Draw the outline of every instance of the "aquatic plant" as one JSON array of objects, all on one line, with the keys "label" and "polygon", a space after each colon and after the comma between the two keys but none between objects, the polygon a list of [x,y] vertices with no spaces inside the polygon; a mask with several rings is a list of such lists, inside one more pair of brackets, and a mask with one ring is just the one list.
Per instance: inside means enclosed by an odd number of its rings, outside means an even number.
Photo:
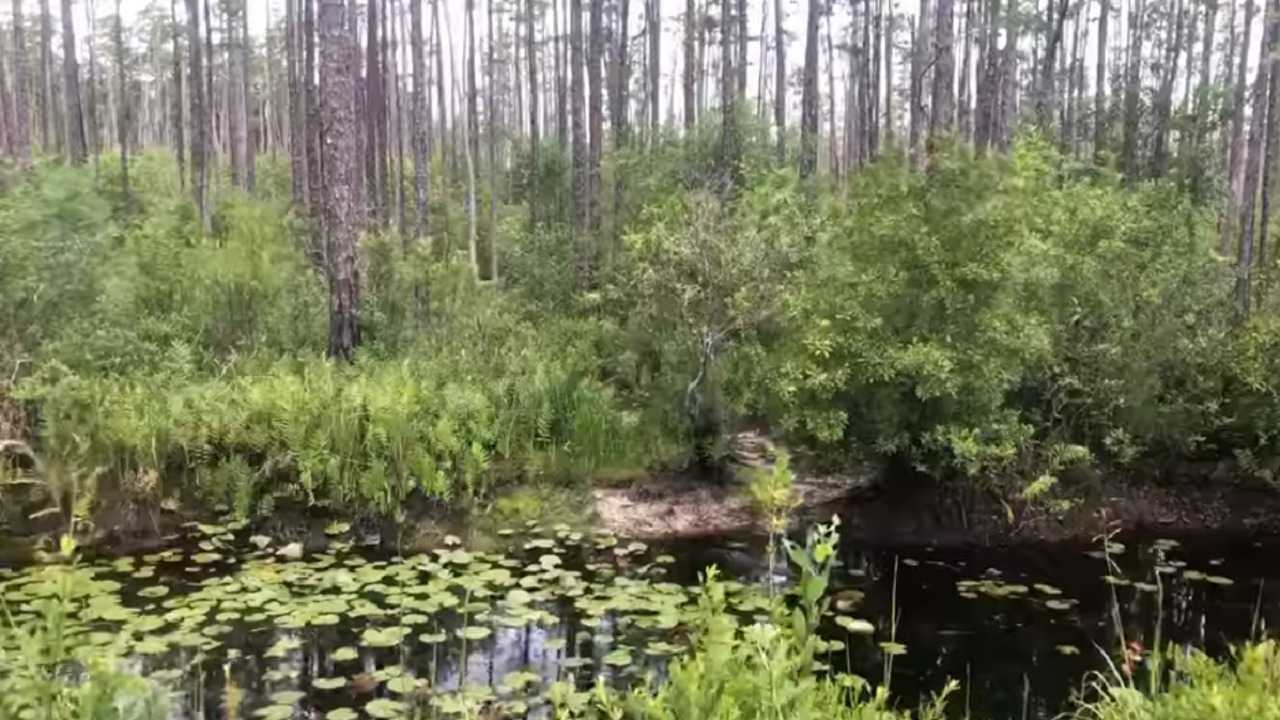
[{"label": "aquatic plant", "polygon": [[[40,570],[38,583],[30,589],[41,599],[33,607],[34,614],[17,619],[2,594],[0,605],[4,612],[4,623],[0,627],[0,706],[0,717],[22,720],[160,720],[168,716],[168,697],[157,685],[124,669],[121,659],[122,646],[115,642],[85,641],[89,629],[79,611],[97,602],[103,589],[77,567],[75,540],[64,534],[55,563]],[[98,603],[99,610],[112,605]]]}]

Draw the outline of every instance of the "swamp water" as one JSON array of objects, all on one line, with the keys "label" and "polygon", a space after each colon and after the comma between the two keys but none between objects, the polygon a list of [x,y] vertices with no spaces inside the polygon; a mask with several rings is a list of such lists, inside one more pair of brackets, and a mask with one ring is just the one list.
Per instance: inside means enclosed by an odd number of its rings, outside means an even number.
[{"label": "swamp water", "polygon": [[[166,551],[80,562],[71,619],[77,646],[112,646],[132,659],[134,668],[173,687],[175,714],[190,718],[312,718],[401,717],[407,700],[429,701],[445,712],[492,699],[512,717],[538,717],[549,683],[573,676],[582,687],[601,679],[622,687],[661,670],[666,658],[687,646],[685,615],[695,598],[698,572],[713,563],[725,571],[732,608],[747,617],[765,608],[766,550],[758,538],[722,538],[648,545],[598,533],[579,533],[563,526],[501,532],[499,553],[468,550],[453,536],[432,552],[409,556],[354,545],[346,524],[330,525],[327,548],[296,557],[302,546],[280,547],[240,526],[191,525]],[[1158,616],[1167,641],[1224,654],[1230,645],[1280,623],[1280,538],[1128,538],[1112,542],[1111,568],[1097,546],[1070,544],[971,549],[869,548],[846,541],[832,585],[829,663],[880,682],[886,653],[893,653],[892,691],[907,706],[956,678],[964,687],[951,706],[959,717],[969,708],[975,718],[1049,718],[1061,711],[1087,672],[1105,667],[1099,648],[1111,651],[1121,645],[1112,616],[1112,592],[1119,603],[1125,642],[1149,645]],[[19,626],[57,589],[44,568],[0,568],[0,595]]]}]

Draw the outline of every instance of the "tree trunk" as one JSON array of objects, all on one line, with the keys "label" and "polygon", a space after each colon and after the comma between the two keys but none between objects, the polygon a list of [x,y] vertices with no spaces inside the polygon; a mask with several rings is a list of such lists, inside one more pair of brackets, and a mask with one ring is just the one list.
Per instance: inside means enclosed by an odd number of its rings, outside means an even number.
[{"label": "tree trunk", "polygon": [[71,0],[62,0],[63,79],[64,105],[68,158],[72,165],[83,165],[87,160],[87,151],[80,92],[79,69],[76,54],[76,45]]},{"label": "tree trunk", "polygon": [[[536,14],[534,0],[528,0],[526,4],[528,77],[529,83],[529,116],[530,150],[534,173],[531,177],[537,177],[538,152],[540,143],[539,120],[540,113],[539,104],[538,66],[535,21]],[[530,207],[532,216],[537,217],[536,203],[531,202]]]},{"label": "tree trunk", "polygon": [[494,27],[495,1],[490,0],[487,7],[487,112],[488,139],[489,201],[490,214],[489,219],[489,268],[490,280],[496,283],[498,279],[498,257],[497,240],[498,218],[498,139],[497,86],[497,74],[495,44],[498,38],[495,34]]},{"label": "tree trunk", "polygon": [[[172,123],[174,127],[174,148],[178,169],[179,189],[185,191],[186,176],[185,159],[185,127],[183,115],[183,97],[182,62],[180,32],[176,14],[176,0],[170,0],[170,18],[172,26],[172,84],[173,88],[172,115]],[[294,0],[288,0],[290,8]]]},{"label": "tree trunk", "polygon": [[24,169],[29,168],[32,162],[32,154],[29,121],[27,55],[24,37],[24,24],[22,16],[22,0],[13,0],[14,65],[13,70],[13,108],[14,122],[12,128],[12,141],[15,156],[20,167]]},{"label": "tree trunk", "polygon": [[697,61],[695,40],[697,27],[697,9],[695,0],[686,0],[686,5],[683,34],[683,123],[686,134],[692,132],[696,123],[697,98],[696,93]]},{"label": "tree trunk", "polygon": [[[97,42],[95,0],[86,0],[84,6],[88,31],[86,37],[89,60],[86,118],[87,130],[87,150],[92,157],[95,178],[99,176],[99,158],[102,145],[100,117],[99,118],[97,91],[98,87],[96,46]],[[117,19],[120,13],[117,6]],[[123,51],[119,54],[123,57]]]},{"label": "tree trunk", "polygon": [[[649,49],[648,75],[649,97],[649,121],[650,137],[656,142],[660,128],[661,121],[660,112],[660,75],[661,59],[660,50],[661,28],[661,0],[648,0],[648,9],[646,13]],[[600,5],[600,0],[593,0],[593,7]]]},{"label": "tree trunk", "polygon": [[125,215],[129,213],[131,206],[131,200],[129,180],[129,152],[128,147],[129,129],[131,121],[130,104],[127,97],[126,53],[121,6],[121,0],[116,0],[116,15],[113,34],[116,53],[117,74],[119,93],[122,100],[119,104],[118,133],[121,163],[121,185]]},{"label": "tree trunk", "polygon": [[774,121],[776,132],[776,156],[778,164],[786,164],[786,112],[787,100],[786,49],[787,43],[785,31],[786,16],[785,16],[783,0],[774,0],[775,18],[775,76]]},{"label": "tree trunk", "polygon": [[957,126],[961,139],[967,142],[972,142],[972,115],[970,90],[971,49],[973,38],[974,0],[965,0],[964,30],[959,36],[963,47],[958,94]]},{"label": "tree trunk", "polygon": [[1242,181],[1243,131],[1245,115],[1245,100],[1246,78],[1251,31],[1255,10],[1254,0],[1246,0],[1243,40],[1239,50],[1239,63],[1233,91],[1230,142],[1228,152],[1227,181],[1229,185],[1227,202],[1226,219],[1222,222],[1219,251],[1224,257],[1230,253],[1230,240],[1233,233],[1234,223],[1243,195]]},{"label": "tree trunk", "polygon": [[413,236],[418,243],[425,239],[428,232],[429,210],[429,185],[428,150],[430,126],[430,110],[428,105],[427,66],[426,49],[424,45],[422,0],[409,0],[411,32],[413,88],[411,117],[413,132],[415,219]]},{"label": "tree trunk", "polygon": [[1164,177],[1168,173],[1170,124],[1172,112],[1173,92],[1176,77],[1179,54],[1182,43],[1183,18],[1182,1],[1178,0],[1174,13],[1173,25],[1170,31],[1164,63],[1164,72],[1156,101],[1155,112],[1155,129],[1152,156],[1152,176],[1156,178]]},{"label": "tree trunk", "polygon": [[[378,0],[367,0],[367,12],[365,52],[364,115],[364,173],[369,219],[380,226],[384,213],[384,185],[385,177],[383,172],[385,147],[381,141],[383,124],[383,95],[384,83],[382,78],[380,56],[378,51],[381,35],[379,5]],[[474,0],[467,0],[467,12],[470,13]]]},{"label": "tree trunk", "polygon": [[935,61],[932,89],[932,97],[929,128],[931,142],[935,142],[940,135],[951,132],[954,127],[955,105],[954,80],[955,69],[953,0],[936,0],[937,4],[934,33]]},{"label": "tree trunk", "polygon": [[1213,52],[1217,3],[1211,2],[1206,5],[1203,29],[1198,83],[1196,91],[1195,118],[1195,157],[1192,169],[1192,192],[1197,197],[1204,197],[1206,191],[1209,155],[1206,139],[1211,120],[1209,116],[1211,85],[1211,72]]},{"label": "tree trunk", "polygon": [[1039,66],[1040,71],[1039,84],[1036,93],[1037,120],[1042,134],[1047,139],[1052,138],[1053,122],[1056,111],[1057,94],[1055,88],[1055,66],[1061,44],[1065,21],[1069,6],[1068,0],[1057,0],[1056,15],[1054,0],[1049,0],[1048,15],[1050,22],[1045,51]]},{"label": "tree trunk", "polygon": [[801,178],[809,178],[816,172],[818,136],[818,106],[819,102],[817,78],[818,50],[818,23],[821,10],[818,0],[809,0],[806,27],[806,43],[802,82],[802,106],[801,143],[799,168]]},{"label": "tree trunk", "polygon": [[555,39],[553,51],[553,63],[555,75],[554,84],[556,95],[556,104],[555,111],[557,135],[557,141],[562,153],[568,147],[569,133],[569,120],[567,82],[568,64],[564,38],[565,30],[560,20],[560,14],[561,0],[551,0],[553,11],[553,20]]},{"label": "tree trunk", "polygon": [[[840,166],[838,154],[839,147],[835,124],[835,116],[836,96],[834,90],[835,65],[834,46],[832,35],[832,13],[828,13],[826,27],[827,76],[828,142],[828,161],[830,174],[834,177],[840,177]],[[744,94],[740,89],[740,95]]]},{"label": "tree trunk", "polygon": [[199,0],[185,0],[187,13],[189,63],[188,86],[190,101],[191,144],[190,148],[191,166],[191,184],[198,215],[203,232],[207,234],[210,230],[206,183],[207,177],[206,161],[208,122],[206,113],[204,76],[200,29]]},{"label": "tree trunk", "polygon": [[1103,164],[1106,158],[1108,127],[1108,115],[1106,99],[1106,68],[1108,45],[1108,28],[1111,9],[1110,0],[1100,0],[1100,12],[1098,30],[1097,58],[1095,68],[1093,143],[1094,147],[1094,163]]},{"label": "tree trunk", "polygon": [[322,224],[328,261],[329,309],[329,356],[352,361],[355,349],[360,343],[360,281],[356,253],[356,224],[359,208],[356,192],[359,178],[356,167],[356,123],[352,102],[355,91],[354,67],[358,48],[353,45],[346,23],[344,0],[320,0],[318,26],[320,37],[320,112],[324,178],[322,208],[324,220]]},{"label": "tree trunk", "polygon": [[[56,131],[51,120],[54,93],[52,43],[52,18],[49,7],[49,0],[40,0],[40,86],[37,94],[38,106],[38,113],[41,135],[41,148],[46,155],[54,145]],[[60,146],[57,152],[62,152]]]},{"label": "tree trunk", "polygon": [[588,113],[588,168],[587,227],[591,235],[590,246],[587,251],[587,271],[594,273],[596,250],[595,246],[601,219],[600,207],[603,118],[603,90],[601,67],[604,52],[602,2],[590,2],[589,17],[587,59]]},{"label": "tree trunk", "polygon": [[4,37],[0,34],[0,147],[7,156],[16,160],[16,152],[14,142],[14,128],[16,121],[7,73],[5,67],[7,50]]},{"label": "tree trunk", "polygon": [[1130,35],[1129,56],[1127,64],[1124,100],[1123,145],[1123,166],[1126,183],[1132,185],[1138,178],[1138,142],[1141,81],[1141,63],[1144,35],[1145,0],[1136,0],[1136,4],[1130,14]]},{"label": "tree trunk", "polygon": [[245,137],[243,159],[246,191],[253,192],[256,184],[256,137],[253,120],[256,116],[252,95],[251,72],[251,39],[248,28],[248,0],[241,0],[241,18],[240,67],[241,73],[240,77],[242,102],[242,126]]},{"label": "tree trunk", "polygon": [[913,35],[910,96],[911,110],[909,140],[912,163],[917,168],[923,167],[925,154],[923,144],[928,112],[925,103],[924,88],[926,84],[926,77],[931,64],[929,49],[931,35],[929,21],[931,17],[929,0],[921,0],[920,12]]},{"label": "tree trunk", "polygon": [[[896,127],[893,109],[894,105],[894,75],[893,52],[895,41],[896,16],[893,10],[894,3],[890,0],[887,4],[888,12],[886,19],[884,33],[884,48],[885,108],[884,120],[885,142],[891,146],[896,142]],[[880,73],[881,69],[877,67],[876,72]]]},{"label": "tree trunk", "polygon": [[[205,0],[204,7],[205,78],[205,94],[207,111],[206,120],[209,124],[206,139],[208,145],[206,151],[206,162],[211,165],[216,163],[219,150],[217,127],[217,106],[214,83],[214,68],[216,60],[213,50],[212,35],[211,8],[212,0]],[[209,184],[206,188],[207,193],[212,193],[213,185]]]},{"label": "tree trunk", "polygon": [[579,282],[585,284],[587,274],[586,237],[590,222],[590,200],[589,161],[585,111],[585,53],[582,26],[582,0],[570,0],[568,21],[570,38],[570,102],[572,145],[572,181],[577,271]]},{"label": "tree trunk", "polygon": [[[1267,269],[1266,247],[1268,236],[1272,186],[1277,148],[1276,132],[1279,124],[1277,114],[1280,101],[1280,61],[1273,54],[1270,63],[1266,107],[1265,141],[1263,150],[1261,186],[1261,205],[1259,215],[1259,237],[1257,245],[1256,264],[1265,273]],[[1265,274],[1259,292],[1259,301],[1261,301],[1266,279]],[[1272,43],[1280,42],[1280,36],[1275,36]]]},{"label": "tree trunk", "polygon": [[[1237,269],[1236,292],[1238,307],[1242,317],[1248,318],[1251,302],[1251,274],[1253,262],[1253,231],[1255,223],[1255,204],[1257,198],[1265,128],[1269,121],[1267,117],[1269,89],[1269,74],[1275,62],[1278,34],[1280,30],[1280,0],[1269,0],[1267,9],[1264,15],[1265,29],[1260,50],[1262,60],[1258,65],[1253,91],[1247,154],[1245,163],[1242,201],[1240,205],[1240,237]],[[1246,43],[1241,56],[1248,56]],[[1262,222],[1267,222],[1264,215]]]}]

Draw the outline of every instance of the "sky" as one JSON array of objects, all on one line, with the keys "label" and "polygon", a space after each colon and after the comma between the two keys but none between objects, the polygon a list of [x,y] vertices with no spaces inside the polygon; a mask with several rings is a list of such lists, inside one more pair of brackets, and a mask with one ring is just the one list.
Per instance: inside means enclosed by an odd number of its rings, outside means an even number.
[{"label": "sky", "polygon": [[[681,71],[682,16],[686,0],[660,0],[663,26],[662,51],[662,90],[663,116],[668,115],[668,88],[671,81],[680,82],[673,74]],[[789,71],[795,72],[803,60],[804,24],[808,0],[782,0],[787,18]],[[772,33],[774,0],[747,0],[750,33],[753,39],[747,54],[754,60],[748,70],[748,97],[757,96],[758,63],[754,61],[759,51],[754,39],[760,28],[763,10],[768,10],[768,33]],[[452,32],[444,32],[446,58],[456,42],[455,62],[460,63],[465,0],[440,0],[443,19]],[[268,14],[277,21],[283,14],[284,0],[248,0],[250,33],[260,38],[266,26]],[[1087,0],[1089,22],[1085,56],[1087,82],[1092,93],[1093,67],[1096,56],[1096,25],[1098,2]],[[95,3],[99,17],[113,14],[115,0],[73,0],[77,34],[83,39],[86,26],[85,3]],[[836,44],[848,32],[851,0],[831,0],[836,8],[832,28]],[[155,2],[167,9],[170,0],[120,0],[125,19],[135,18],[147,6]],[[1121,8],[1110,29],[1111,38],[1124,38],[1128,0],[1111,0]],[[915,13],[919,7],[919,0],[887,0],[893,3],[897,15],[901,17]],[[1256,65],[1261,27],[1260,17],[1254,25],[1249,74],[1251,82]],[[641,30],[644,0],[631,0],[632,34]],[[485,41],[484,14],[488,0],[477,0],[477,37],[482,46]],[[838,93],[847,63],[837,46],[835,62]],[[820,61],[823,78],[827,61],[824,23]],[[790,113],[794,119],[798,106],[799,93],[793,83]],[[25,12],[30,15],[38,11],[38,0],[24,0]],[[955,0],[957,19],[964,14],[964,0]],[[430,23],[429,0],[423,0],[426,23]],[[1223,25],[1227,2],[1223,2],[1219,16],[1219,27]],[[60,0],[49,0],[54,15],[59,12]],[[900,45],[906,42],[904,22],[899,33]],[[894,58],[901,63],[907,53],[899,49]],[[176,0],[179,17],[183,15],[183,0]],[[544,32],[552,31],[549,12]],[[682,97],[677,87],[674,97],[677,105]],[[4,17],[8,15],[10,2],[4,2]],[[602,0],[583,0],[584,9],[592,2]],[[904,80],[900,77],[895,83],[901,88]],[[408,0],[399,0],[406,9]],[[822,82],[819,93],[826,92]]]}]

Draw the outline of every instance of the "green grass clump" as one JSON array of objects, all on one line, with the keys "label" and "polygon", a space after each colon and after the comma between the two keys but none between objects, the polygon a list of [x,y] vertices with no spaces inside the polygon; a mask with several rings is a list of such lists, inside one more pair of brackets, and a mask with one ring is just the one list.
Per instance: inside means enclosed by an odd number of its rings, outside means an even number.
[{"label": "green grass clump", "polygon": [[1271,720],[1280,717],[1280,642],[1269,640],[1237,647],[1229,661],[1218,661],[1197,650],[1181,653],[1170,652],[1167,656],[1169,675],[1156,691],[1145,691],[1120,678],[1100,677],[1090,686],[1099,698],[1082,705],[1074,714],[1075,720]]}]

